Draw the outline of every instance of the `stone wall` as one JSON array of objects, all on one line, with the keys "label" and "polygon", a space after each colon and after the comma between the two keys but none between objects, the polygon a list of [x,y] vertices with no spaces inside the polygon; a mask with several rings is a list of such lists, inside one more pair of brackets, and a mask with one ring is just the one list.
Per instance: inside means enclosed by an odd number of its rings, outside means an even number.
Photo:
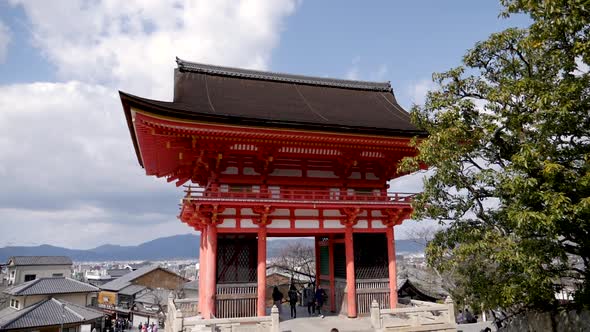
[{"label": "stone wall", "polygon": [[499,332],[524,332],[528,331],[533,332],[550,331],[557,332],[580,331],[590,331],[590,311],[586,310],[571,310],[569,311],[561,311],[556,313],[546,312],[528,312],[515,317],[507,321],[505,326],[498,329]]}]

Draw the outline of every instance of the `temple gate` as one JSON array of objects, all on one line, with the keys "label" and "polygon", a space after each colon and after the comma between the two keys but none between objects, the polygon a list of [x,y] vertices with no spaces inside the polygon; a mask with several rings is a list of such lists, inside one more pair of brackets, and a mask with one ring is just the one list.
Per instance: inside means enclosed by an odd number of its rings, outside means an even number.
[{"label": "temple gate", "polygon": [[203,65],[177,59],[174,81],[174,98],[172,102],[151,100],[120,92],[126,118],[139,162],[148,175],[163,177],[179,186],[189,183],[181,203],[180,220],[201,232],[200,254],[199,309],[204,317],[234,317],[266,315],[266,240],[268,236],[314,236],[316,245],[316,281],[326,289],[328,296],[327,307],[352,317],[368,312],[373,298],[384,306],[394,308],[397,302],[394,227],[410,216],[412,195],[388,191],[388,181],[398,176],[397,166],[402,157],[415,155],[418,151],[409,144],[412,137],[426,135],[410,123],[409,116],[397,103],[389,83],[340,80]]}]

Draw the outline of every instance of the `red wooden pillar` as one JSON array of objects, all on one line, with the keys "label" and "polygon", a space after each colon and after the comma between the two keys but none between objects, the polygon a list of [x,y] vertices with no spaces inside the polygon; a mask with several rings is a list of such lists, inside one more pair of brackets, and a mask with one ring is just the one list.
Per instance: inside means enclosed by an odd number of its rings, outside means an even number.
[{"label": "red wooden pillar", "polygon": [[206,292],[205,294],[203,314],[204,318],[212,318],[212,315],[215,315],[216,285],[217,242],[217,226],[213,224],[207,227],[206,254],[206,269],[205,288]]},{"label": "red wooden pillar", "polygon": [[334,246],[333,235],[330,235],[329,240],[329,272],[330,294],[330,310],[333,312],[337,311],[336,310],[336,305],[335,300],[336,302],[335,293],[335,286],[334,263]]},{"label": "red wooden pillar", "polygon": [[258,280],[257,285],[257,315],[261,317],[266,315],[266,246],[267,237],[266,232],[266,226],[260,225],[258,231],[258,253],[257,276]]},{"label": "red wooden pillar", "polygon": [[201,231],[200,241],[199,256],[199,297],[198,310],[202,315],[204,308],[203,306],[205,297],[205,286],[206,254],[206,230],[204,227]]},{"label": "red wooden pillar", "polygon": [[390,301],[390,308],[392,309],[396,308],[398,300],[397,293],[397,284],[396,265],[395,248],[394,235],[394,231],[393,226],[387,228],[386,234],[387,238],[388,261],[389,279]]},{"label": "red wooden pillar", "polygon": [[315,264],[316,278],[315,282],[316,288],[320,283],[321,279],[320,262],[320,251],[319,240],[320,238],[316,236],[315,239]]},{"label": "red wooden pillar", "polygon": [[353,318],[357,317],[356,289],[356,283],[354,261],[353,234],[352,226],[347,224],[345,232],[345,242],[346,264],[347,295],[348,311],[348,317]]}]

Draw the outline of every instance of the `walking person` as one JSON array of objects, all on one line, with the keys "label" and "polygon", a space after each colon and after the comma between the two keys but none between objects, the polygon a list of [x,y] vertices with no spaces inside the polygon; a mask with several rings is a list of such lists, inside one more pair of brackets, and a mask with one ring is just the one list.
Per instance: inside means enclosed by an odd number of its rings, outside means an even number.
[{"label": "walking person", "polygon": [[327,297],[327,295],[325,291],[321,286],[322,285],[318,284],[315,294],[316,308],[318,312],[319,317],[323,318],[326,317],[322,314],[321,310],[325,300]]},{"label": "walking person", "polygon": [[464,313],[465,315],[465,322],[468,323],[476,323],[477,321],[474,316],[470,313],[468,309],[466,308]]},{"label": "walking person", "polygon": [[288,296],[290,307],[290,312],[291,318],[296,318],[296,314],[297,314],[296,308],[298,297],[298,293],[294,284],[291,284],[290,288],[288,292]]},{"label": "walking person", "polygon": [[282,314],[282,301],[284,297],[284,296],[279,290],[277,286],[276,286],[273,288],[272,297],[274,303],[277,307],[280,315]]},{"label": "walking person", "polygon": [[138,326],[138,331],[141,331],[142,329],[142,322],[140,322]]},{"label": "walking person", "polygon": [[315,292],[313,288],[313,284],[309,283],[307,287],[303,289],[303,302],[306,307],[307,305],[308,315],[311,316],[314,312],[315,314]]}]

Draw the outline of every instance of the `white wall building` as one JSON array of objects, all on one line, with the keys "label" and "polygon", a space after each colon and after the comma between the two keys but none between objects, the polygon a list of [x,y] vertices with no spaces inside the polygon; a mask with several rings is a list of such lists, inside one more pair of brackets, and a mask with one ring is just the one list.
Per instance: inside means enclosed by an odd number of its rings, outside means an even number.
[{"label": "white wall building", "polygon": [[72,271],[72,261],[69,257],[63,256],[14,256],[9,258],[7,265],[7,275],[8,285],[18,285],[25,282],[41,278],[52,277],[71,277]]}]

